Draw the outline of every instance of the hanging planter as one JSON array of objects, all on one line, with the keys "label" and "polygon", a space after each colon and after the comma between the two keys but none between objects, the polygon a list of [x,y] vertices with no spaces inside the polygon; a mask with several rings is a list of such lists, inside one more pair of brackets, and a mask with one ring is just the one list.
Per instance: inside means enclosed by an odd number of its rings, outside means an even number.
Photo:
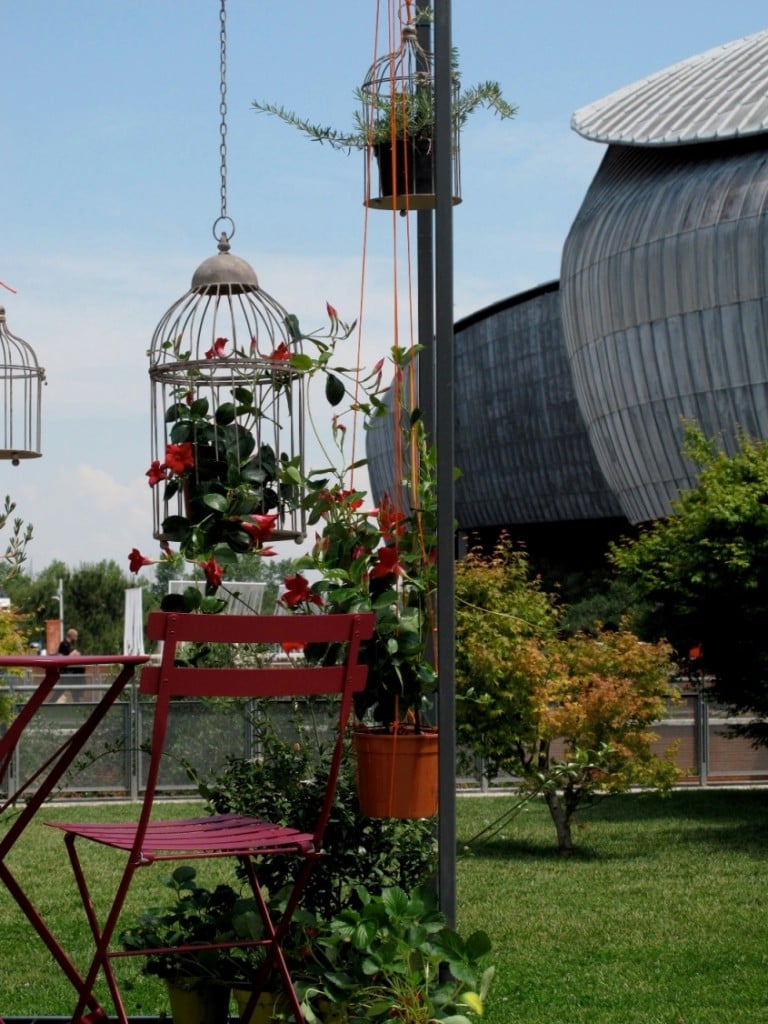
[{"label": "hanging planter", "polygon": [[438,811],[438,734],[436,728],[422,727],[422,731],[416,732],[413,726],[400,726],[394,732],[384,728],[372,728],[360,725],[353,730],[352,739],[356,765],[357,790],[361,813],[367,817],[408,819],[433,817]]},{"label": "hanging planter", "polygon": [[[432,164],[435,135],[435,82],[433,54],[420,43],[416,24],[403,25],[399,48],[383,55],[369,69],[362,84],[354,92],[361,105],[355,113],[351,130],[341,130],[317,124],[275,103],[253,101],[256,110],[276,117],[314,140],[341,151],[359,150],[365,154],[364,205],[370,208],[401,211],[434,209],[436,202]],[[450,127],[446,145],[450,147],[452,203],[461,203],[460,148],[460,130],[478,108],[487,108],[504,120],[513,117],[517,109],[505,100],[498,82],[489,79],[462,89],[458,71],[458,59],[455,53],[452,59],[450,90]],[[400,179],[393,177],[386,165],[402,168]],[[379,170],[378,190],[372,168],[376,162]],[[396,139],[396,154],[393,162],[392,148]]]}]

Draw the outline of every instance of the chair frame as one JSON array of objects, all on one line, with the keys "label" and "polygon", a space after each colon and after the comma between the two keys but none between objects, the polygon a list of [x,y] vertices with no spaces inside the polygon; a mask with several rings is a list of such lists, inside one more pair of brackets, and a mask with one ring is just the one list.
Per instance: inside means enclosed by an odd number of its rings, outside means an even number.
[{"label": "chair frame", "polygon": [[[374,617],[371,613],[328,615],[209,615],[155,611],[148,618],[148,638],[164,642],[160,665],[142,669],[139,692],[156,697],[148,776],[140,812],[135,823],[103,823],[49,822],[65,832],[65,844],[95,943],[95,952],[71,1020],[90,1024],[107,1016],[93,994],[100,971],[104,975],[120,1023],[129,1023],[111,962],[115,957],[255,946],[266,947],[266,959],[254,978],[253,992],[241,1019],[248,1020],[273,968],[279,972],[291,1010],[298,1024],[305,1021],[281,946],[315,862],[321,856],[323,836],[331,811],[343,755],[344,737],[352,709],[353,694],[364,688],[368,666],[359,663],[361,643],[372,636]],[[172,698],[183,696],[220,696],[246,698],[304,697],[333,694],[340,696],[338,726],[324,798],[313,831],[307,832],[238,814],[214,814],[203,818],[151,821]],[[125,951],[110,948],[135,871],[159,861],[223,857],[236,858],[250,885],[264,928],[263,938],[212,944]],[[178,661],[178,646],[186,642],[283,645],[314,644],[339,645],[345,656],[340,664],[320,665],[287,658],[279,666],[274,663],[222,668],[193,667]],[[111,907],[100,925],[76,845],[78,837],[127,852],[127,859]],[[261,889],[252,857],[269,857],[278,853],[300,857],[300,865],[289,899],[277,922],[273,920]]]}]

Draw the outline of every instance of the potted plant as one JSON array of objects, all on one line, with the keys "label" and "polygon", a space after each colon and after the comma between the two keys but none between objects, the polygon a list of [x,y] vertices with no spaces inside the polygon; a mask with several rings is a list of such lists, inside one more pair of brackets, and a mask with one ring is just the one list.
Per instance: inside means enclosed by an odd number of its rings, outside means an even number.
[{"label": "potted plant", "polygon": [[[436,536],[437,529],[435,452],[427,442],[418,409],[404,421],[402,440],[414,463],[399,503],[386,494],[377,508],[366,507],[366,494],[350,485],[350,469],[341,458],[339,467],[309,473],[304,484],[308,524],[316,526],[316,542],[310,554],[297,561],[299,571],[287,580],[281,603],[289,610],[334,612],[375,611],[376,621],[373,638],[364,645],[361,657],[369,666],[365,690],[356,697],[355,708],[358,724],[352,735],[358,769],[358,792],[362,813],[372,816],[427,817],[437,812],[437,733],[428,723],[431,698],[438,686],[433,654]],[[374,382],[355,404],[369,418],[388,413]],[[395,386],[400,386],[415,353],[394,348]],[[345,428],[335,420],[333,437],[343,456]],[[332,659],[335,652],[306,650],[306,657]],[[317,577],[312,584],[303,572],[307,569]]]},{"label": "potted plant", "polygon": [[[193,949],[197,945],[213,942],[225,943],[239,937],[260,938],[261,921],[252,898],[245,898],[229,885],[218,885],[212,890],[197,883],[195,868],[180,864],[172,874],[160,880],[174,895],[173,903],[147,908],[131,926],[123,930],[120,937],[124,949],[137,955],[143,950],[157,950],[146,956],[142,968],[143,973],[163,979],[167,984],[174,1024],[227,1024],[231,988],[246,988],[258,965],[258,950],[230,949]],[[169,951],[158,951],[168,947],[180,947]]]},{"label": "potted plant", "polygon": [[[390,54],[374,65],[364,86],[358,88],[354,93],[360,105],[354,116],[352,130],[344,131],[316,124],[277,104],[253,101],[253,109],[273,116],[304,133],[311,139],[345,151],[370,149],[377,160],[381,199],[434,194],[432,154],[434,149],[435,111],[431,59],[418,45],[414,26],[407,26],[403,33],[403,52],[413,51],[416,70],[409,73],[401,67],[401,54]],[[458,74],[458,53],[454,50],[452,56],[453,86],[451,106],[452,146],[457,151],[460,129],[474,112],[481,108],[489,109],[503,119],[513,117],[517,109],[505,100],[498,81],[487,80],[462,90]],[[412,204],[416,208],[428,208],[428,203]],[[391,202],[380,204],[386,208],[393,208]]]},{"label": "potted plant", "polygon": [[312,1005],[341,1007],[349,1019],[384,1023],[393,1019],[409,1024],[469,1024],[483,1013],[484,1003],[494,972],[494,966],[483,966],[492,947],[486,932],[478,931],[465,938],[447,926],[432,889],[424,885],[408,893],[397,887],[385,887],[379,895],[359,886],[359,907],[346,909],[326,924],[318,921],[304,976],[304,999]]}]

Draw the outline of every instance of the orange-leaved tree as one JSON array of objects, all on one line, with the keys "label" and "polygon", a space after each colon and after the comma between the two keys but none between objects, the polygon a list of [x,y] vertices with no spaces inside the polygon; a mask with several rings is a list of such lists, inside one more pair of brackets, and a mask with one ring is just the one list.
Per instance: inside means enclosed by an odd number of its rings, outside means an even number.
[{"label": "orange-leaved tree", "polygon": [[595,631],[563,638],[560,629],[562,613],[554,596],[545,592],[537,578],[532,579],[526,555],[503,536],[490,556],[475,550],[457,566],[457,729],[460,746],[484,761],[484,770],[491,779],[503,772],[518,778],[524,795],[542,794],[551,813],[561,853],[572,852],[572,816],[598,792],[621,792],[636,784],[667,791],[679,775],[670,751],[655,755],[653,724],[663,717],[668,704],[678,698],[670,649],[665,643],[644,644],[626,627],[607,631],[596,624]]}]

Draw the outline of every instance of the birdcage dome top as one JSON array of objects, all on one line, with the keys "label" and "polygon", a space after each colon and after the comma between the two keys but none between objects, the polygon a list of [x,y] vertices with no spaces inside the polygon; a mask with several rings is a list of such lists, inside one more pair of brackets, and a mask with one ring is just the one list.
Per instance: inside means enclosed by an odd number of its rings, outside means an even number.
[{"label": "birdcage dome top", "polygon": [[224,286],[231,294],[239,294],[260,289],[258,279],[255,271],[247,261],[229,251],[229,243],[226,235],[222,235],[219,245],[219,252],[203,261],[193,274],[191,288],[200,294],[215,294]]}]

